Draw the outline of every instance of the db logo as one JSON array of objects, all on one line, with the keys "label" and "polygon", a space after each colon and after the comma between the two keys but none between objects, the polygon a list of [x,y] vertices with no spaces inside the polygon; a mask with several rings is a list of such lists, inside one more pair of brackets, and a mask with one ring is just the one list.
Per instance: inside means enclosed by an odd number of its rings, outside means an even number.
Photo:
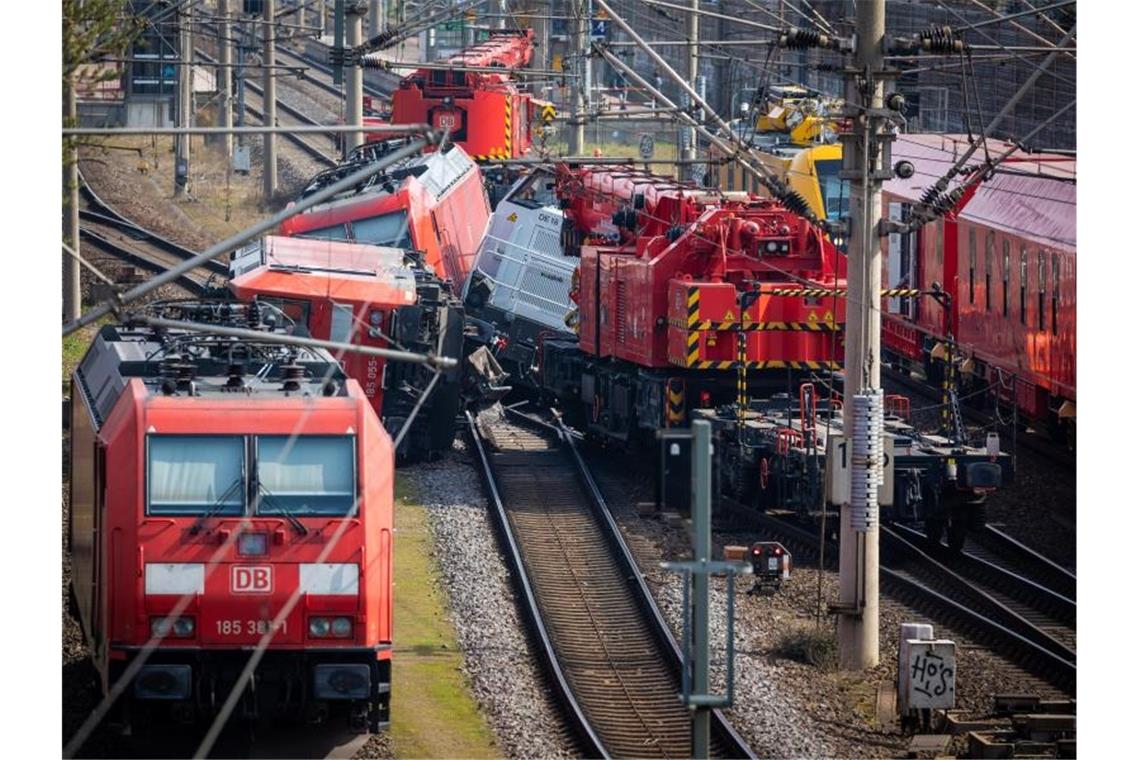
[{"label": "db logo", "polygon": [[437,120],[438,122],[437,128],[444,129],[453,129],[456,125],[456,116],[452,113],[445,113],[439,115]]},{"label": "db logo", "polygon": [[273,589],[273,579],[272,566],[232,566],[231,571],[231,593],[270,594]]}]

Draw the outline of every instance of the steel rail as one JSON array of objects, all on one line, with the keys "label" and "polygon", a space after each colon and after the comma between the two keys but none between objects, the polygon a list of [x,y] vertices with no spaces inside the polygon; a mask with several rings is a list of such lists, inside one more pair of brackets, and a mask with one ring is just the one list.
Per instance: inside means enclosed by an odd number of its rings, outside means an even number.
[{"label": "steel rail", "polygon": [[[912,576],[896,564],[890,564],[888,552],[884,552],[879,569],[882,580],[891,591],[890,596],[906,603],[907,598],[925,608],[924,613],[936,617],[939,609],[951,621],[955,621],[968,633],[1011,662],[1067,691],[1075,691],[1077,673],[1075,660],[1055,652],[1017,631],[934,588],[926,582]],[[790,522],[737,504],[726,504],[727,509],[744,517],[763,532],[779,539],[791,547],[797,545],[812,556],[819,550],[819,537],[814,533]],[[824,544],[828,565],[834,568],[838,552],[837,542],[829,541]]]},{"label": "steel rail", "polygon": [[591,725],[569,684],[545,622],[532,584],[508,518],[506,509],[495,478],[493,468],[473,414],[468,409],[465,413],[470,438],[481,465],[478,469],[491,503],[493,521],[511,567],[511,574],[521,594],[520,605],[524,607],[524,616],[542,654],[544,667],[553,683],[556,699],[561,703],[573,730],[585,750],[585,756],[607,758],[609,754]]},{"label": "steel rail", "polygon": [[[571,463],[595,524],[609,546],[609,553],[618,564],[621,575],[626,578],[626,587],[659,651],[666,653],[665,660],[675,684],[679,684],[683,659],[681,652],[656,604],[643,576],[618,527],[601,492],[577,446],[575,433],[558,420],[553,424],[509,406],[503,411],[515,421],[536,430],[544,437],[556,439],[561,449]],[[734,730],[720,711],[714,712],[714,736],[724,754],[731,757],[754,757],[747,744]],[[493,466],[485,475],[494,479]]]},{"label": "steel rail", "polygon": [[[922,534],[900,526],[881,526],[880,531],[883,548],[889,553],[903,557],[905,562],[914,562],[924,571],[937,573],[953,595],[960,597],[976,612],[986,614],[990,619],[1057,656],[1071,662],[1075,671],[1076,653],[1067,643],[1061,641],[1040,625],[1030,619],[1020,610],[1013,609],[1005,601],[995,598],[988,589],[994,588],[997,579],[992,579],[984,583],[966,578],[919,547],[913,540],[915,534],[924,538]],[[1075,616],[1075,603],[1072,612]],[[891,569],[898,570],[897,565]]]}]

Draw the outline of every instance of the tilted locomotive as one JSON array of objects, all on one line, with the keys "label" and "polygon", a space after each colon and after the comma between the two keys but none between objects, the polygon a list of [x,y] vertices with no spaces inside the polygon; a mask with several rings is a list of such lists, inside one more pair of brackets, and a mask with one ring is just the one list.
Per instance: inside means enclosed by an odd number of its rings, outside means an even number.
[{"label": "tilted locomotive", "polygon": [[[241,301],[255,301],[275,309],[294,331],[320,339],[361,346],[392,348],[458,358],[463,348],[464,316],[460,302],[414,252],[391,247],[337,241],[269,236],[236,252],[231,263],[229,288]],[[461,368],[442,370],[437,380],[432,370],[422,365],[387,361],[380,356],[347,353],[342,360],[346,374],[357,381],[393,438],[420,405],[419,410],[397,452],[403,461],[435,457],[450,449],[456,430],[456,417],[461,413]]]},{"label": "tilted locomotive", "polygon": [[284,328],[270,308],[236,303],[175,302],[147,307],[148,315],[262,331],[266,340],[230,338],[173,328],[123,324],[103,326],[71,379],[70,532],[73,601],[106,693],[126,678],[117,706],[138,724],[161,712],[184,721],[207,720],[219,711],[260,642],[266,652],[240,693],[238,716],[319,720],[333,712],[344,713],[356,727],[378,730],[387,723],[391,681],[393,466],[392,443],[357,381],[343,376],[337,359],[324,350],[283,347],[267,339]]},{"label": "tilted locomotive", "polygon": [[[460,146],[451,145],[445,149],[404,159],[358,186],[283,222],[280,228],[281,235],[363,243],[420,251],[425,263],[441,280],[450,281],[456,293],[467,278],[490,214],[490,209],[479,168]],[[368,143],[356,149],[345,162],[314,177],[300,194],[302,198],[351,174],[369,162],[376,160],[404,144],[404,140],[389,140],[378,143]]]},{"label": "tilted locomotive", "polygon": [[[403,347],[457,358],[462,351],[464,315],[457,292],[467,279],[490,213],[479,167],[455,144],[443,150],[408,158],[330,201],[282,222],[279,237],[269,237],[235,256],[230,290],[242,299],[262,298],[288,311],[297,326],[314,336],[383,347]],[[347,361],[349,375],[359,380],[393,435],[418,403],[424,405],[398,452],[402,459],[434,458],[449,448],[457,430],[461,385],[485,391],[478,361],[443,373],[425,399],[434,374],[420,365],[389,364],[373,357]],[[399,139],[361,146],[342,165],[317,175],[301,193],[301,198],[345,176],[405,143]]]}]

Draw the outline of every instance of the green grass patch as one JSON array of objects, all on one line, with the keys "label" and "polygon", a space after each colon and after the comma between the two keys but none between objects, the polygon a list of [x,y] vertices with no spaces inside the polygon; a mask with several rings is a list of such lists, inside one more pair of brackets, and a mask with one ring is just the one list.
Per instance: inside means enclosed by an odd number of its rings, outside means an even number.
[{"label": "green grass patch", "polygon": [[832,669],[838,665],[838,651],[835,631],[830,628],[819,628],[809,624],[797,624],[790,627],[782,634],[773,651],[779,656],[823,669]]},{"label": "green grass patch", "polygon": [[397,758],[491,758],[500,756],[493,734],[484,719],[461,671],[462,658],[448,614],[446,596],[438,581],[438,571],[425,508],[416,503],[414,494],[398,477],[396,493],[396,512],[393,682],[391,728]]},{"label": "green grass patch", "polygon": [[61,359],[62,381],[62,389],[65,396],[69,391],[70,377],[79,364],[103,322],[80,329],[62,339]]}]

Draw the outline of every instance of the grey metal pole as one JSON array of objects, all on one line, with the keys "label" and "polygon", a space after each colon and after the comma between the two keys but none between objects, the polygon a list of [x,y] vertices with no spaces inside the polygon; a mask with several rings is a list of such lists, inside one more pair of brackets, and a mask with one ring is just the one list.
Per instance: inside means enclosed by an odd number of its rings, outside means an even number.
[{"label": "grey metal pole", "polygon": [[[345,118],[348,125],[359,127],[363,125],[363,69],[359,61],[346,68],[345,105]],[[360,46],[362,42],[362,15],[367,7],[361,3],[349,1],[346,5],[346,47],[351,50]],[[347,157],[350,152],[364,142],[363,132],[350,132],[345,135],[344,146],[344,156]]]},{"label": "grey metal pole", "polygon": [[[63,319],[65,323],[73,321],[78,318],[81,312],[81,277],[79,260],[80,248],[79,197],[79,178],[77,141],[73,138],[65,138],[66,149],[63,176],[64,193],[67,200],[64,212],[64,240],[75,253],[75,257],[65,255],[62,262],[63,270]],[[65,83],[64,102],[65,122],[67,126],[75,126],[77,122],[77,103],[73,77],[69,77]]]},{"label": "grey metal pole", "polygon": [[317,9],[319,32],[322,37],[325,36],[326,30],[326,19],[327,15],[326,0],[317,0]]},{"label": "grey metal pole", "polygon": [[[263,102],[264,124],[268,126],[276,126],[276,79],[273,67],[276,62],[275,0],[264,0],[263,49]],[[277,164],[277,147],[276,136],[272,133],[267,133],[263,139],[263,194],[265,203],[271,203],[276,194],[278,185]]]},{"label": "grey metal pole", "polygon": [[[232,0],[219,0],[219,12],[221,19],[218,27],[219,33],[220,60],[222,65],[220,90],[221,94],[218,125],[228,129],[233,128],[233,100],[232,96],[233,76],[233,45],[230,19],[232,10],[231,5]],[[227,167],[232,167],[233,145],[233,135],[226,135],[223,139],[224,152],[227,158]]]},{"label": "grey metal pole", "polygon": [[[699,0],[691,0],[690,5],[691,10],[687,18],[687,77],[689,85],[693,90],[697,90],[699,71]],[[683,159],[691,161],[696,158],[696,144],[697,134],[695,129],[690,126],[682,126],[683,135],[682,143],[685,147],[681,155]],[[691,103],[692,111],[698,120],[702,120],[695,103]],[[678,168],[678,177],[686,179],[684,171]]]},{"label": "grey metal pole", "polygon": [[[193,104],[192,92],[193,74],[193,44],[190,23],[190,9],[179,14],[180,48],[181,65],[179,69],[178,79],[179,101],[178,110],[179,126],[186,128],[192,126]],[[189,171],[190,135],[178,135],[175,140],[175,176],[174,197],[184,197],[190,191]]]},{"label": "grey metal pole", "polygon": [[572,0],[573,29],[571,29],[570,50],[574,58],[573,70],[577,77],[576,81],[572,82],[572,108],[568,146],[569,154],[580,155],[584,151],[585,136],[586,87],[588,87],[585,64],[587,52],[588,21],[585,16],[586,12],[586,0]]},{"label": "grey metal pole", "polygon": [[[711,424],[705,420],[695,420],[692,424],[692,509],[694,562],[711,562],[712,454]],[[694,572],[690,574],[692,588],[693,652],[692,693],[699,695],[710,694],[709,672],[709,572]],[[699,760],[710,757],[711,710],[706,706],[694,706],[692,722],[692,757]]]},{"label": "grey metal pole", "polygon": [[[852,441],[854,422],[852,415],[855,394],[880,387],[880,299],[882,258],[877,226],[881,215],[881,180],[875,177],[881,153],[877,139],[883,130],[885,119],[873,110],[883,108],[884,76],[885,0],[865,0],[856,5],[856,57],[848,79],[847,101],[854,110],[854,135],[843,147],[853,155],[844,164],[852,171],[850,205],[851,230],[848,252],[847,320],[845,330],[844,439]],[[867,532],[856,531],[851,521],[850,503],[840,506],[840,606],[838,622],[838,641],[841,667],[859,671],[879,664],[879,605],[878,582],[879,541],[877,523]],[[870,93],[861,90],[861,80],[870,71]]]}]

